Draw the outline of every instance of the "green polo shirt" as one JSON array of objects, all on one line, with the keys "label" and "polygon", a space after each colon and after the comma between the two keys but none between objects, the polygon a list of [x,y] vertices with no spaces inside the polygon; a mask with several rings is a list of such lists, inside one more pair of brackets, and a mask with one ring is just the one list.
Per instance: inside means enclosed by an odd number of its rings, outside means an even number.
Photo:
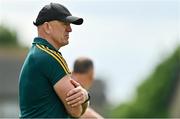
[{"label": "green polo shirt", "polygon": [[40,118],[46,117],[53,118],[68,118],[69,116],[62,102],[58,96],[56,94],[53,88],[53,87],[56,83],[58,81],[64,77],[65,75],[70,74],[70,72],[66,63],[60,52],[59,52],[49,43],[44,39],[38,37],[36,38],[35,38],[32,46],[26,58],[21,70],[19,78],[19,95],[20,113],[20,117],[25,118],[29,118],[33,117]]}]

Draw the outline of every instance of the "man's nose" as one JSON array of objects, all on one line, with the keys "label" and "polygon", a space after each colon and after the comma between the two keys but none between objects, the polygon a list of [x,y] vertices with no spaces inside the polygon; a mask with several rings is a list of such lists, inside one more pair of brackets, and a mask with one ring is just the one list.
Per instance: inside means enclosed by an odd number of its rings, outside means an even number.
[{"label": "man's nose", "polygon": [[67,31],[70,32],[72,32],[72,29],[70,23],[67,27]]}]

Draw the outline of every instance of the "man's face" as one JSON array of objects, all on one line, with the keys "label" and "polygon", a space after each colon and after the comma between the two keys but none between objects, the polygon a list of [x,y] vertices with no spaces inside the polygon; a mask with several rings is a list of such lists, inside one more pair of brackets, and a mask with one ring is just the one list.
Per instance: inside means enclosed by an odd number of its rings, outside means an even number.
[{"label": "man's face", "polygon": [[69,40],[69,33],[73,31],[72,30],[70,24],[70,23],[61,22],[56,20],[50,22],[51,26],[52,30],[51,28],[51,33],[50,33],[52,38],[57,45],[58,46],[62,47],[63,46],[68,44],[69,43],[68,38]]}]

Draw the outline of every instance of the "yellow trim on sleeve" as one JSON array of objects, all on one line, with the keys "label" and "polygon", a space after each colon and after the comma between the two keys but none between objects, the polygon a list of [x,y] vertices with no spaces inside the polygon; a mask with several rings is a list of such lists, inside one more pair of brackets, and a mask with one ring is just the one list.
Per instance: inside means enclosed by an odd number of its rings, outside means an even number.
[{"label": "yellow trim on sleeve", "polygon": [[41,47],[46,49],[52,53],[61,61],[63,65],[66,69],[68,72],[69,73],[71,73],[66,62],[62,56],[60,54],[53,50],[49,49],[49,48],[42,45],[40,45]]},{"label": "yellow trim on sleeve", "polygon": [[68,70],[67,70],[59,59],[52,53],[45,48],[41,47],[40,45],[36,44],[36,46],[40,49],[44,51],[50,55],[59,62],[59,63],[62,67],[66,73],[67,74],[69,74]]},{"label": "yellow trim on sleeve", "polygon": [[54,55],[56,55],[63,63],[68,72],[71,73],[66,62],[62,56],[58,53],[57,52],[52,50],[47,47],[47,49],[54,53]]}]

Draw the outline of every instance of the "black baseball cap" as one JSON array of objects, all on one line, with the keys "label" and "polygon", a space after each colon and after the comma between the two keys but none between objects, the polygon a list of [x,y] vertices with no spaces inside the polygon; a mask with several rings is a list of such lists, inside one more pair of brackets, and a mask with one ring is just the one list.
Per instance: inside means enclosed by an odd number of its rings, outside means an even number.
[{"label": "black baseball cap", "polygon": [[36,26],[38,26],[44,23],[45,22],[51,21],[54,20],[59,20],[59,21],[71,23],[77,25],[81,25],[83,23],[83,19],[78,17],[72,16],[72,15],[66,7],[58,3],[50,3],[49,5],[45,5],[40,11],[37,17],[35,22],[32,23]]}]

